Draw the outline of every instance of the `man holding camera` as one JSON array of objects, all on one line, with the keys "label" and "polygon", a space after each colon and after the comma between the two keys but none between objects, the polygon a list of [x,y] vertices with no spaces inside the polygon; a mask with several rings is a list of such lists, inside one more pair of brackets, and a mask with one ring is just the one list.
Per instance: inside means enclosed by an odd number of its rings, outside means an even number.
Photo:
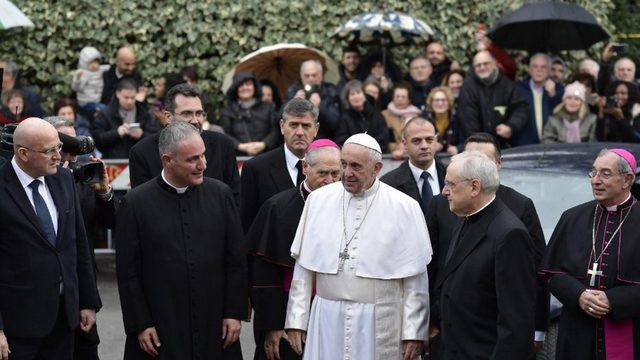
[{"label": "man holding camera", "polygon": [[628,51],[628,45],[623,43],[609,43],[603,51],[599,70],[597,78],[597,87],[599,95],[604,95],[613,81],[626,81],[638,85],[635,78],[636,64],[628,57],[620,57],[613,65],[613,70],[611,67],[611,60],[616,56],[620,56],[626,54]]},{"label": "man holding camera", "polygon": [[[93,231],[97,225],[111,229],[115,228],[115,215],[117,198],[113,194],[109,181],[104,163],[99,159],[89,156],[90,164],[77,165],[77,156],[93,149],[80,149],[78,145],[72,143],[76,138],[76,133],[72,122],[62,117],[54,116],[45,118],[58,132],[64,147],[60,152],[62,166],[73,169],[76,187],[88,240],[89,250],[94,269],[97,269],[94,255],[95,243]],[[97,326],[93,326],[88,333],[79,328],[76,329],[74,345],[74,360],[89,360],[98,359],[97,347],[100,341],[97,331]],[[100,164],[100,167],[92,167],[91,164]],[[101,169],[100,173],[92,174],[96,171]],[[73,138],[68,141],[68,137]]]},{"label": "man holding camera", "polygon": [[62,144],[54,127],[42,119],[28,118],[18,125],[13,135],[14,155],[10,163],[5,163],[0,169],[0,216],[3,220],[0,225],[0,359],[7,360],[11,353],[11,359],[70,359],[73,352],[73,332],[78,326],[87,333],[95,325],[95,313],[100,304],[87,241],[71,172],[60,168]]},{"label": "man holding camera", "polygon": [[318,121],[320,125],[318,133],[318,138],[325,138],[334,139],[334,134],[340,124],[340,109],[338,91],[334,85],[323,81],[323,66],[318,60],[308,60],[301,63],[300,74],[301,79],[292,85],[287,91],[286,98],[286,103],[294,97],[297,97],[309,100],[319,111]]}]

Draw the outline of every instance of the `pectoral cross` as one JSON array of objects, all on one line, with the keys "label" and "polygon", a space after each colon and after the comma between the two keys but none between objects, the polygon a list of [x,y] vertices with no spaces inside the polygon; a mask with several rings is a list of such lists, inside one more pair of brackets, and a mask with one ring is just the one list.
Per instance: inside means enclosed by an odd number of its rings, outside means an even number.
[{"label": "pectoral cross", "polygon": [[589,269],[587,272],[591,277],[589,285],[591,286],[595,286],[595,280],[596,276],[602,276],[604,272],[597,270],[598,266],[598,262],[594,262],[592,266],[592,269]]},{"label": "pectoral cross", "polygon": [[342,252],[339,253],[339,263],[338,272],[343,271],[345,261],[349,259],[349,254],[346,245]]}]

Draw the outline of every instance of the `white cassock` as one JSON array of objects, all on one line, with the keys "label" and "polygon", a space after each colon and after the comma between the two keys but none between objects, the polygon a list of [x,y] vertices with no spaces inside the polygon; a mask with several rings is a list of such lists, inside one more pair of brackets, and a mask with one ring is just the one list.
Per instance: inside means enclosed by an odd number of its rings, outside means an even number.
[{"label": "white cassock", "polygon": [[[415,200],[376,179],[372,187],[362,194],[354,195],[345,191],[341,181],[315,190],[307,199],[291,250],[296,262],[287,308],[286,329],[299,329],[307,331],[304,359],[323,360],[330,359],[389,360],[402,358],[402,340],[427,340],[429,316],[428,278],[426,268],[431,259],[432,250],[425,220],[419,205]],[[341,266],[339,257],[348,241],[348,257]],[[315,282],[315,296],[311,310],[310,306]]]}]

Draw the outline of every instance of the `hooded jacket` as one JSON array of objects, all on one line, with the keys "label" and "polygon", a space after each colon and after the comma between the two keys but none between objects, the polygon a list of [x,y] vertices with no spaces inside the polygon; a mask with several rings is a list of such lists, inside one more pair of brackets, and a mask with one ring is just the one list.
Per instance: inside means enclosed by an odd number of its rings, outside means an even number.
[{"label": "hooded jacket", "polygon": [[[280,140],[277,123],[277,116],[274,104],[261,101],[261,86],[254,74],[243,72],[236,75],[231,86],[228,90],[226,96],[226,103],[221,112],[220,125],[224,130],[226,134],[230,136],[237,150],[238,144],[257,141],[265,142],[267,151],[274,148],[279,144]],[[248,80],[252,81],[254,85],[254,95],[255,103],[247,108],[243,107],[238,98],[238,87]]]}]

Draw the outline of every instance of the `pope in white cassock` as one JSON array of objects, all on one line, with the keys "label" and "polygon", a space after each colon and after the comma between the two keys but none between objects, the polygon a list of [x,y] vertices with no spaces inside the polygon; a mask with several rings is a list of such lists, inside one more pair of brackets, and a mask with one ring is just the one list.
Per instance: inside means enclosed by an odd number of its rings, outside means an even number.
[{"label": "pope in white cassock", "polygon": [[370,135],[356,134],[347,139],[342,150],[342,166],[344,171],[342,181],[325,186],[315,191],[308,197],[291,250],[296,263],[290,290],[285,327],[291,344],[295,351],[302,354],[305,335],[304,360],[348,359],[367,360],[413,359],[421,354],[428,336],[429,306],[427,268],[432,252],[425,219],[418,203],[413,199],[378,180],[377,175],[382,167],[380,146]]}]

